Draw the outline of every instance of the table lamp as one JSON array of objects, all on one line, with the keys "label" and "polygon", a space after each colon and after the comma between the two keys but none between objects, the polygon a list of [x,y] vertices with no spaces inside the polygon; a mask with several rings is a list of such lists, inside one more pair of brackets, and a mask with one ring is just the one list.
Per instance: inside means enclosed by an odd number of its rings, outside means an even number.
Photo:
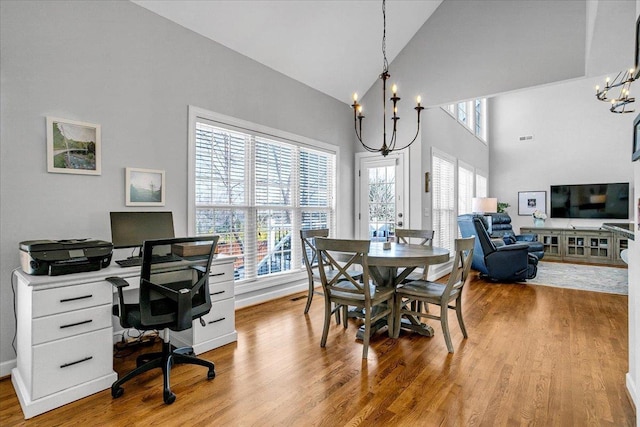
[{"label": "table lamp", "polygon": [[486,214],[497,212],[497,198],[481,197],[483,198],[472,198],[472,213],[477,214],[484,215],[487,226],[487,230],[490,235],[492,232],[492,219],[491,215]]}]

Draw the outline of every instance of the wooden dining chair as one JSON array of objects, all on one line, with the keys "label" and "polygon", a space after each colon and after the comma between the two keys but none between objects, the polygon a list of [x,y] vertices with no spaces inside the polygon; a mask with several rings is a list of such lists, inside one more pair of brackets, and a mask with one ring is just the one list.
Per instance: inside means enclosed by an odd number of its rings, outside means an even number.
[{"label": "wooden dining chair", "polygon": [[[368,255],[370,243],[368,240],[352,240],[317,238],[316,245],[320,276],[325,298],[325,313],[321,347],[325,348],[327,339],[332,311],[332,303],[338,306],[347,307],[351,306],[360,309],[363,314],[364,327],[363,346],[363,359],[367,359],[372,324],[383,318],[387,318],[389,336],[393,336],[393,310],[394,288],[378,287],[374,285],[369,276]],[[361,277],[356,277],[350,274],[350,267],[361,264],[362,268]],[[334,269],[337,274],[327,274]]]},{"label": "wooden dining chair", "polygon": [[[329,229],[312,229],[300,230],[300,234],[303,256],[303,260],[306,268],[308,279],[308,289],[307,300],[303,314],[307,314],[310,308],[314,294],[324,295],[324,291],[319,291],[315,289],[315,284],[320,282],[320,277],[318,269],[317,254],[315,244],[316,237],[329,237]],[[337,322],[340,323],[340,307],[334,307],[331,312],[335,312]],[[360,271],[350,270],[349,273],[354,277],[361,277]],[[336,274],[336,270],[329,270],[326,274],[332,277]],[[346,328],[346,315],[344,320]],[[342,312],[347,312],[346,307]]]},{"label": "wooden dining chair", "polygon": [[[461,303],[462,291],[470,270],[473,252],[475,237],[455,239],[455,257],[452,270],[447,283],[443,284],[424,280],[417,280],[400,285],[396,290],[394,313],[394,338],[399,336],[401,321],[402,316],[412,316],[416,318],[427,318],[440,320],[448,351],[453,354],[454,350],[451,340],[448,321],[448,309],[455,310],[464,338],[468,337],[463,319]],[[440,306],[440,316],[414,309],[420,303]],[[450,304],[455,300],[455,305]]]},{"label": "wooden dining chair", "polygon": [[[432,246],[434,234],[434,230],[406,229],[396,228],[395,233],[398,244],[417,244],[427,246]],[[402,282],[405,283],[415,280],[427,280],[429,265],[422,266],[422,272],[416,271],[409,274]]]}]

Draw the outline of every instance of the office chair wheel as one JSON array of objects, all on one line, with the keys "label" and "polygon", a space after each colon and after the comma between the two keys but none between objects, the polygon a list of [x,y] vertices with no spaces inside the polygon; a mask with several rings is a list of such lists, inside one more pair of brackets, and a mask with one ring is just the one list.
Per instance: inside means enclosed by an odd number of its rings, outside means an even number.
[{"label": "office chair wheel", "polygon": [[121,387],[114,388],[112,388],[111,391],[112,396],[114,399],[117,398],[121,397],[124,393],[124,389]]},{"label": "office chair wheel", "polygon": [[210,369],[208,372],[207,377],[208,380],[211,380],[215,378],[216,374],[214,369]]},{"label": "office chair wheel", "polygon": [[171,404],[175,401],[176,397],[176,395],[170,391],[166,390],[163,393],[163,397],[165,404]]}]

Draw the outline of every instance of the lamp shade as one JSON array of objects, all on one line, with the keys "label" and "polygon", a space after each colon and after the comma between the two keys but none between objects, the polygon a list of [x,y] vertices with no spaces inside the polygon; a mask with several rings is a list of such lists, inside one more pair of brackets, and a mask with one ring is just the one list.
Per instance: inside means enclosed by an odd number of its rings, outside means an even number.
[{"label": "lamp shade", "polygon": [[472,213],[493,213],[497,212],[497,198],[472,198]]}]

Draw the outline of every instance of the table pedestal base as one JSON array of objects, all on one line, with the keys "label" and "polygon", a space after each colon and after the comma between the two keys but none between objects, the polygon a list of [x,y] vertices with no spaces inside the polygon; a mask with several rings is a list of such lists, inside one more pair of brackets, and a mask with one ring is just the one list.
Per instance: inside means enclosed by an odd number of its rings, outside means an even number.
[{"label": "table pedestal base", "polygon": [[[405,329],[410,330],[419,334],[423,336],[430,337],[434,337],[434,329],[430,326],[423,323],[419,323],[413,319],[401,318],[401,329]],[[371,325],[371,336],[381,329],[387,325],[386,319],[381,319],[377,322]],[[359,327],[359,328],[356,334],[356,340],[363,340],[365,326],[363,325]]]}]

